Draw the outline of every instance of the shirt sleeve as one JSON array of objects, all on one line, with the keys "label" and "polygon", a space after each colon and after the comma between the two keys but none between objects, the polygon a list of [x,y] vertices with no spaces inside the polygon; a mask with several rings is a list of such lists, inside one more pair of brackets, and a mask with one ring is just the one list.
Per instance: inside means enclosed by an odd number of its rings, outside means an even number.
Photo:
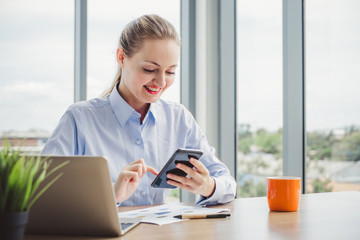
[{"label": "shirt sleeve", "polygon": [[63,155],[79,155],[78,147],[79,143],[78,138],[78,132],[77,123],[73,114],[70,110],[67,110],[60,120],[56,128],[42,150],[42,155],[50,155],[54,156]]},{"label": "shirt sleeve", "polygon": [[197,202],[196,204],[199,205],[208,205],[223,204],[231,201],[234,199],[236,191],[236,183],[234,179],[230,176],[224,176],[220,177],[214,178],[215,182],[215,190],[213,194],[209,197],[207,198],[203,196],[200,196],[200,198]]},{"label": "shirt sleeve", "polygon": [[231,201],[235,198],[236,192],[236,183],[235,179],[231,176],[230,172],[226,165],[217,158],[215,154],[215,149],[211,146],[209,144],[205,136],[200,127],[196,122],[191,113],[186,110],[185,112],[186,120],[188,128],[187,139],[187,148],[194,148],[201,149],[204,153],[200,160],[208,170],[210,175],[215,181],[215,190],[211,196],[207,198],[201,195],[196,204],[199,205],[210,205],[221,204],[226,203]]}]

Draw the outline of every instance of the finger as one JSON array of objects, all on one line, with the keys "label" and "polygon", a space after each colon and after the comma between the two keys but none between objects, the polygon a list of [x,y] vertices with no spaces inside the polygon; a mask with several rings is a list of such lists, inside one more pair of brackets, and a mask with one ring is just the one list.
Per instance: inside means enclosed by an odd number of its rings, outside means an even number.
[{"label": "finger", "polygon": [[143,177],[144,173],[145,175],[146,170],[146,166],[145,162],[143,158],[141,158],[137,160],[130,164],[131,165],[135,165],[141,167],[141,172],[139,172],[141,177]]},{"label": "finger", "polygon": [[157,170],[152,167],[148,166],[147,167],[146,172],[149,172],[155,175],[158,175],[159,173]]},{"label": "finger", "polygon": [[129,166],[140,164],[142,167],[142,175],[145,174],[146,170],[146,166],[145,162],[143,158],[141,158],[137,160],[128,165]]},{"label": "finger", "polygon": [[147,167],[145,162],[143,158],[141,158],[139,159],[141,166],[142,164],[142,172],[141,177],[143,177],[143,176],[147,171]]},{"label": "finger", "polygon": [[141,166],[144,162],[143,159],[139,159],[135,161],[134,161],[126,166],[129,166],[127,167],[140,164]]},{"label": "finger", "polygon": [[167,179],[169,180],[166,180],[167,183],[174,186],[178,187],[182,187],[184,185],[180,183],[173,180]]},{"label": "finger", "polygon": [[189,160],[191,164],[193,164],[195,168],[196,168],[198,172],[203,173],[204,173],[208,172],[207,168],[204,166],[202,162],[194,158],[190,158]]},{"label": "finger", "polygon": [[125,170],[124,172],[123,170],[123,181],[131,182],[135,181],[133,182],[137,182],[139,181],[139,177],[138,173],[133,171],[129,171]]},{"label": "finger", "polygon": [[167,178],[170,178],[168,179],[173,180],[181,183],[185,185],[190,185],[190,180],[188,178],[180,176],[173,174],[167,174]]},{"label": "finger", "polygon": [[187,185],[185,185],[179,182],[172,180],[170,180],[170,179],[166,181],[168,184],[178,187],[185,190],[190,191],[192,190],[192,187]]},{"label": "finger", "polygon": [[195,177],[197,173],[194,169],[186,165],[179,163],[175,166],[178,168],[182,170],[188,175],[191,177]]},{"label": "finger", "polygon": [[142,178],[143,174],[143,165],[139,163],[137,164],[130,165],[125,169],[130,171],[137,172]]},{"label": "finger", "polygon": [[144,159],[142,158],[139,159],[131,163],[132,164],[133,164],[142,163],[140,164],[144,163]]},{"label": "finger", "polygon": [[197,186],[199,186],[204,183],[203,179],[204,179],[201,174],[200,174],[195,171],[195,173],[193,176],[189,175],[186,177],[179,176],[175,174],[167,174],[167,176],[168,178],[179,182],[185,185],[190,186],[194,189]]}]

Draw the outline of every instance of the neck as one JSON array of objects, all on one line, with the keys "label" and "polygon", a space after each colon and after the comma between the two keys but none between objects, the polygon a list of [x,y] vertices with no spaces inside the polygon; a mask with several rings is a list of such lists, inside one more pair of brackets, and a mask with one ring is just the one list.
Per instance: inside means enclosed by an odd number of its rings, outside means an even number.
[{"label": "neck", "polygon": [[142,124],[145,117],[150,107],[150,103],[149,103],[144,106],[138,109],[135,109],[137,112],[141,114],[140,121],[141,125]]},{"label": "neck", "polygon": [[135,111],[141,114],[140,121],[140,123],[142,123],[150,107],[150,103],[141,103],[135,100],[132,101],[131,99],[127,98],[125,93],[121,90],[120,86],[121,82],[120,83],[117,89],[117,90],[120,95]]}]

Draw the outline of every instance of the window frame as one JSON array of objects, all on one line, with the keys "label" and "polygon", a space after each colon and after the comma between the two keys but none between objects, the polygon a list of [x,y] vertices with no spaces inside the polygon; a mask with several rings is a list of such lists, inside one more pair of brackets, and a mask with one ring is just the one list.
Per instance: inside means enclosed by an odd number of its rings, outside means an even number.
[{"label": "window frame", "polygon": [[[223,0],[198,1],[186,0],[181,0],[180,8],[182,45],[181,56],[181,87],[180,91],[181,101],[197,118],[208,119],[206,123],[206,134],[211,137],[218,152],[218,156],[228,167],[232,176],[236,179],[237,144],[236,113],[236,0],[229,1]],[[304,32],[304,0],[283,0],[283,108],[283,154],[284,175],[301,176],[303,185],[301,192],[305,193],[305,108],[305,95]],[[204,116],[199,116],[200,112],[197,108],[199,100],[196,95],[201,93],[201,85],[197,84],[196,73],[198,65],[205,60],[196,55],[196,28],[202,25],[195,21],[199,18],[196,9],[196,4],[206,4],[206,14],[214,14],[214,8],[216,16],[212,15],[217,21],[216,29],[217,39],[209,45],[215,53],[219,60],[209,63],[208,69],[213,68],[217,69],[217,75],[205,83],[217,87],[217,91],[213,101],[206,101],[205,112],[201,112]],[[87,21],[87,0],[75,0],[75,36],[74,101],[86,100],[86,69]],[[193,200],[194,196],[181,193],[181,201]]]},{"label": "window frame", "polygon": [[306,148],[305,117],[305,86],[304,41],[304,0],[283,0],[283,175],[288,176],[296,176],[302,178],[302,193],[305,193],[306,182],[305,173],[305,152]]},{"label": "window frame", "polygon": [[74,102],[83,101],[81,100],[86,100],[87,80],[87,74],[86,76],[87,68],[87,0],[74,0],[75,8],[75,13],[74,36]]}]

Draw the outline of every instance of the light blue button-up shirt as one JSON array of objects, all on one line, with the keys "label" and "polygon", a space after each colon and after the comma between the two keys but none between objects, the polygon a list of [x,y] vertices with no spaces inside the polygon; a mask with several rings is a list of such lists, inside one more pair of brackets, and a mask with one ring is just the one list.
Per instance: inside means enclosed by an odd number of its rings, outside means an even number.
[{"label": "light blue button-up shirt", "polygon": [[[200,197],[198,204],[211,204],[224,203],[234,199],[236,190],[236,183],[226,166],[216,158],[214,148],[209,145],[205,136],[189,111],[182,104],[160,100],[152,104],[141,125],[140,120],[140,114],[133,109],[119,94],[115,87],[111,94],[103,98],[98,98],[76,103],[70,106],[61,119],[42,151],[42,155],[80,155],[103,156],[108,160],[109,171],[114,184],[122,168],[136,160],[143,158],[146,164],[159,171],[178,148],[186,148],[201,149],[204,153],[200,160],[207,168],[211,176],[215,179],[216,185],[215,191],[212,196],[208,198]],[[163,203],[171,190],[154,188],[149,186],[156,176],[147,172],[141,180],[137,189],[132,196],[121,204],[121,206],[158,204]]]}]

